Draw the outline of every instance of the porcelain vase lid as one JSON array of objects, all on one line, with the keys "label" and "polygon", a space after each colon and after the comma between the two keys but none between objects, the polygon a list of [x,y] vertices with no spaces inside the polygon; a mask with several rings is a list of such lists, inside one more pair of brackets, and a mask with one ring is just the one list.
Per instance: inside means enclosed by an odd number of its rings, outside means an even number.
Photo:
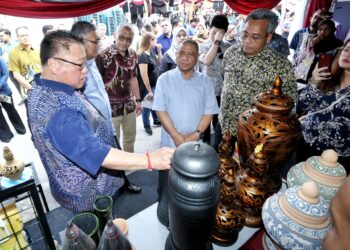
[{"label": "porcelain vase lid", "polygon": [[329,206],[327,202],[320,195],[319,188],[315,182],[306,182],[301,186],[295,186],[288,189],[279,197],[278,201],[281,211],[292,220],[303,226],[316,229],[320,229],[328,227],[330,225],[331,221],[329,213]]},{"label": "porcelain vase lid", "polygon": [[[304,180],[306,176],[311,180],[328,187],[339,188],[345,180],[346,176],[346,170],[341,164],[337,162],[338,156],[336,152],[332,149],[327,149],[319,156],[314,156],[310,157],[304,162],[300,163],[293,167],[291,169],[288,174],[288,183],[292,185],[299,184]],[[300,168],[297,172],[296,170]]]}]

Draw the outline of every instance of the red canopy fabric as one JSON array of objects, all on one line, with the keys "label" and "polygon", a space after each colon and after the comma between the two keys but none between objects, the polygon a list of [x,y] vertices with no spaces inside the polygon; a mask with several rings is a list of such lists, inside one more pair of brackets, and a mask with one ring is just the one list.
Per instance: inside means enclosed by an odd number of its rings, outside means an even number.
[{"label": "red canopy fabric", "polygon": [[276,6],[281,0],[233,0],[227,0],[225,1],[232,9],[240,14],[246,15],[250,13],[253,10],[257,8],[266,8],[270,9]]},{"label": "red canopy fabric", "polygon": [[310,20],[312,16],[316,10],[324,8],[328,10],[330,8],[332,1],[333,0],[311,0],[308,6],[307,12],[304,21],[304,28],[308,26],[310,22]]},{"label": "red canopy fabric", "polygon": [[125,6],[127,2],[125,1],[121,2],[119,5],[120,7],[124,7]]},{"label": "red canopy fabric", "polygon": [[95,13],[114,6],[122,2],[122,0],[92,0],[87,2],[73,3],[60,3],[38,2],[31,0],[1,0],[0,9],[0,13],[7,15],[32,18],[61,18],[76,17],[90,14]]},{"label": "red canopy fabric", "polygon": [[[1,0],[0,9],[1,14],[24,17],[35,18],[61,18],[76,17],[95,13],[114,6],[122,2],[124,0],[92,0],[87,2],[67,3],[38,2],[31,0]],[[243,14],[247,14],[257,8],[273,8],[281,1],[279,0],[226,0],[226,3],[237,12]],[[143,0],[132,0],[135,2],[139,3]]]}]

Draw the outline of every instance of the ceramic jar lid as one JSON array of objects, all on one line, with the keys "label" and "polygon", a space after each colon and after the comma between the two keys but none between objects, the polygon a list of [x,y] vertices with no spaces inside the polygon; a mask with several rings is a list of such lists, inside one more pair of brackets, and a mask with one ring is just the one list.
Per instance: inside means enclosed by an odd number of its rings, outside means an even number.
[{"label": "ceramic jar lid", "polygon": [[320,191],[321,195],[329,202],[333,197],[338,189],[342,184],[345,180],[346,176],[346,171],[342,165],[337,162],[338,156],[336,152],[332,149],[328,149],[323,152],[321,156],[313,156],[307,159],[307,161],[298,164],[291,168],[287,175],[287,182],[289,186],[300,185],[307,181],[312,181],[316,182],[319,186]]},{"label": "ceramic jar lid", "polygon": [[175,170],[185,176],[193,178],[205,178],[216,175],[219,170],[219,161],[218,156],[215,150],[210,146],[204,143],[200,142],[187,142],[180,145],[176,150],[173,156],[172,161],[172,165]]},{"label": "ceramic jar lid", "polygon": [[280,77],[281,76],[276,76],[276,77],[272,85],[272,87],[269,91],[262,93],[258,95],[254,98],[254,103],[258,110],[260,111],[264,111],[269,113],[284,114],[288,114],[294,106],[294,102],[292,98],[287,95],[283,94],[282,89],[282,81]]},{"label": "ceramic jar lid", "polygon": [[287,189],[285,193],[279,197],[278,201],[282,212],[286,215],[292,220],[306,227],[319,229],[327,227],[330,223],[329,208],[328,204],[320,196],[319,190],[315,182],[306,182],[300,187],[296,187]]},{"label": "ceramic jar lid", "polygon": [[323,185],[331,186],[339,188],[345,180],[346,176],[346,171],[342,165],[337,162],[338,158],[337,154],[334,150],[330,149],[323,152],[320,157],[314,156],[309,158],[302,167],[304,173],[317,182]]},{"label": "ceramic jar lid", "polygon": [[322,241],[326,233],[331,228],[331,220],[329,212],[329,205],[319,194],[319,190],[317,184],[313,182],[307,182],[300,186],[295,186],[287,189],[285,192],[276,194],[270,197],[265,203],[263,207],[262,218],[267,232],[273,241],[277,243],[281,247],[285,249],[322,249]]}]

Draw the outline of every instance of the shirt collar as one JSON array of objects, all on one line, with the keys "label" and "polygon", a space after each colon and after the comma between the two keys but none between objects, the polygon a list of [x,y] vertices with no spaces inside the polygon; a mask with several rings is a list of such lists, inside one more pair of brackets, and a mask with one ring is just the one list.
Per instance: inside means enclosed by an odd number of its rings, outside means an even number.
[{"label": "shirt collar", "polygon": [[125,52],[125,56],[124,56],[120,53],[115,45],[112,45],[113,50],[117,53],[115,54],[117,54],[123,57],[128,58],[130,53],[128,48]]},{"label": "shirt collar", "polygon": [[190,79],[184,79],[182,73],[178,67],[176,67],[176,69],[178,72],[178,74],[180,74],[182,80],[187,81],[189,81],[196,77],[196,76],[198,73],[196,69],[194,69],[194,71]]},{"label": "shirt collar", "polygon": [[163,32],[162,35],[161,35],[163,39],[168,39],[172,38],[172,32],[168,38]]},{"label": "shirt collar", "polygon": [[260,57],[265,54],[268,48],[267,46],[262,50],[258,53],[253,56],[249,57],[244,53],[242,46],[241,47],[240,45],[239,50],[244,57],[248,59],[252,59],[255,58]]},{"label": "shirt collar", "polygon": [[[20,44],[18,45],[20,46],[22,51],[27,49]],[[31,46],[33,45],[30,45],[30,49],[28,50],[33,50],[35,49]]]},{"label": "shirt collar", "polygon": [[95,58],[94,58],[87,60],[86,63],[88,66],[88,67],[92,65],[93,65],[93,64],[95,60]]},{"label": "shirt collar", "polygon": [[51,80],[41,78],[41,74],[39,73],[35,75],[35,81],[38,86],[44,86],[50,88],[54,90],[61,91],[66,93],[69,95],[73,95],[76,90],[72,87],[66,84],[59,82]]}]

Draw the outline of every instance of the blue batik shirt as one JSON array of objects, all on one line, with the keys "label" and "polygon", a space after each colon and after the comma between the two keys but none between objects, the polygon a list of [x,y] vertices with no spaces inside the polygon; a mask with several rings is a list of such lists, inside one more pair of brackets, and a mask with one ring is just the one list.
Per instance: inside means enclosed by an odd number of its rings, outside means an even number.
[{"label": "blue batik shirt", "polygon": [[28,95],[28,122],[32,133],[32,137],[48,176],[52,195],[60,205],[74,212],[93,211],[93,203],[98,195],[113,195],[125,183],[120,171],[105,170],[101,165],[112,147],[116,147],[111,124],[108,120],[104,119],[83,94],[70,86],[59,82],[41,79],[39,73],[35,78],[35,82]]}]

